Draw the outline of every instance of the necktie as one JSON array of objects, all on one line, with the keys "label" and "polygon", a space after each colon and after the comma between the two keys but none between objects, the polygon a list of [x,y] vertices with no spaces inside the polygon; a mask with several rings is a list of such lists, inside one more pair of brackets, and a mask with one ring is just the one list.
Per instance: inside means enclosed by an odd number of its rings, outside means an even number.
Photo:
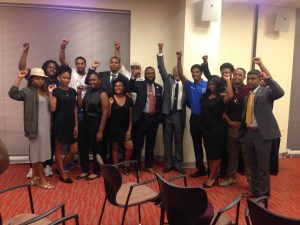
[{"label": "necktie", "polygon": [[155,102],[154,95],[153,91],[152,84],[149,84],[149,112],[150,114],[154,114],[155,112]]},{"label": "necktie", "polygon": [[172,111],[176,112],[177,110],[178,98],[179,84],[180,83],[176,82],[175,90],[173,104]]},{"label": "necktie", "polygon": [[112,85],[115,80],[117,76],[116,74],[112,74],[111,76],[112,76],[111,83]]},{"label": "necktie", "polygon": [[254,99],[254,94],[251,90],[248,97],[247,105],[246,114],[246,123],[248,127],[252,122],[252,111]]}]

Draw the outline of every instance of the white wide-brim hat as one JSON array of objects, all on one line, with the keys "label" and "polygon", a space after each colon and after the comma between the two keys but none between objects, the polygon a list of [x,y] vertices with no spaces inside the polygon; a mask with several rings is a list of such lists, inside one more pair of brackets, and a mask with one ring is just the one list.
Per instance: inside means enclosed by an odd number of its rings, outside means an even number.
[{"label": "white wide-brim hat", "polygon": [[30,72],[30,76],[36,76],[48,78],[45,74],[43,69],[41,68],[32,68]]}]

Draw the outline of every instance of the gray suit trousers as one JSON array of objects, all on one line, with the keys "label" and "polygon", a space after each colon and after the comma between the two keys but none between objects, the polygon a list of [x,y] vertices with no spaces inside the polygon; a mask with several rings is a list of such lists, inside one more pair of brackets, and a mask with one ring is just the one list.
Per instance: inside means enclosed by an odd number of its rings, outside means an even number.
[{"label": "gray suit trousers", "polygon": [[[164,160],[165,168],[170,168],[174,166],[175,168],[180,169],[182,165],[183,157],[183,137],[184,127],[182,123],[182,118],[181,111],[177,111],[179,112],[172,112],[169,114],[165,116],[163,131],[164,137]],[[173,157],[172,158],[173,142],[173,137],[174,135],[175,143],[175,152]]]},{"label": "gray suit trousers", "polygon": [[270,156],[271,150],[272,140],[264,140],[259,131],[257,130],[253,131],[248,129],[244,137],[242,145],[242,150],[245,155],[247,160],[249,160],[250,174],[251,179],[250,180],[250,190],[254,195],[259,196],[270,196],[270,172],[269,174],[270,168]]}]

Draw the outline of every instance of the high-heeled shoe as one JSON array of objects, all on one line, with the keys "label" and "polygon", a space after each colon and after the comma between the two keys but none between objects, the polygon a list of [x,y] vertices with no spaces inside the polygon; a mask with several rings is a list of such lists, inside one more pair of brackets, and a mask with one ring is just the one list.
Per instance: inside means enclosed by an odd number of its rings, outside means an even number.
[{"label": "high-heeled shoe", "polygon": [[210,188],[217,184],[218,184],[218,177],[211,177],[208,179],[214,179],[214,180],[209,186],[207,182],[209,181],[207,181],[201,186],[204,188]]},{"label": "high-heeled shoe", "polygon": [[46,182],[48,183],[41,185],[43,184],[39,184],[36,186],[44,189],[53,189],[54,188],[54,184],[53,186],[50,182]]},{"label": "high-heeled shoe", "polygon": [[32,177],[30,182],[32,186],[38,186],[40,182],[40,177]]}]

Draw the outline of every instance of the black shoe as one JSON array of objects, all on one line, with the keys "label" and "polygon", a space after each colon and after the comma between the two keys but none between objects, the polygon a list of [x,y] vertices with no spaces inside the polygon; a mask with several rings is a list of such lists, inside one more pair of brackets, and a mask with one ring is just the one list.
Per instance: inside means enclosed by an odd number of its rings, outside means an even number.
[{"label": "black shoe", "polygon": [[166,173],[170,172],[172,168],[170,166],[169,168],[165,167],[164,168],[162,171],[162,173]]},{"label": "black shoe", "polygon": [[72,179],[68,177],[64,179],[61,177],[60,178],[60,179],[62,182],[70,184],[74,182],[73,181]]},{"label": "black shoe", "polygon": [[186,173],[180,166],[179,168],[175,167],[174,169],[181,174],[186,174]]},{"label": "black shoe", "polygon": [[206,184],[208,183],[206,181],[202,186],[202,188],[210,188],[214,186],[216,184],[217,184],[216,180],[214,180],[214,182],[210,185]]},{"label": "black shoe", "polygon": [[195,177],[206,176],[207,174],[207,172],[205,171],[196,170],[194,173],[190,174],[190,177]]}]

